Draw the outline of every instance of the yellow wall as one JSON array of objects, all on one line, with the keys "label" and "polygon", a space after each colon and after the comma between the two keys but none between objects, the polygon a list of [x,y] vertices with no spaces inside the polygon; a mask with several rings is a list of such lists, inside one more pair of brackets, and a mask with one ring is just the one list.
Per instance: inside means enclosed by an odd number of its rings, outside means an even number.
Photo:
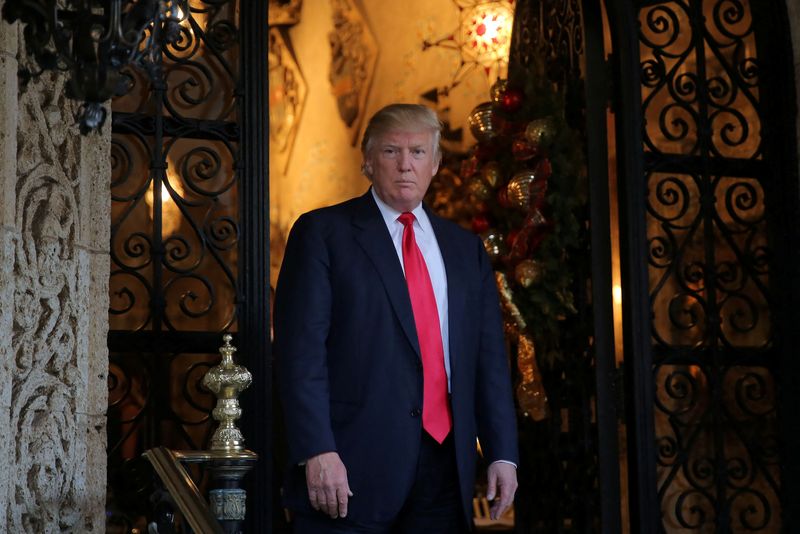
[{"label": "yellow wall", "polygon": [[[329,79],[331,53],[328,36],[333,27],[331,3],[327,0],[304,0],[300,22],[289,29],[288,34],[308,89],[293,148],[285,174],[273,159],[270,163],[270,207],[273,286],[276,279],[286,235],[297,217],[308,210],[328,205],[362,194],[370,184],[359,172],[361,158],[358,146],[353,146],[346,127],[338,114]],[[435,88],[450,85],[461,60],[460,51],[443,47],[433,47],[423,52],[423,40],[437,40],[455,32],[459,25],[460,11],[453,0],[406,0],[402,2],[389,2],[385,0],[363,0],[360,5],[378,44],[378,59],[366,106],[367,117],[386,104],[393,102],[422,102],[421,94]],[[450,107],[449,119],[453,128],[464,127],[470,110],[479,103],[487,100],[491,81],[481,69],[477,69],[450,93],[448,100],[439,104]],[[464,146],[473,141],[467,132]]]}]

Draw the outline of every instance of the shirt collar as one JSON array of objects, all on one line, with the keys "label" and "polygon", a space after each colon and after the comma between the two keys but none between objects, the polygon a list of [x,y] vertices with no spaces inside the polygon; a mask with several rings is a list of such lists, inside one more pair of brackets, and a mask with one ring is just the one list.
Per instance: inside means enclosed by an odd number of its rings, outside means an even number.
[{"label": "shirt collar", "polygon": [[[396,220],[402,213],[393,208],[380,199],[373,186],[370,190],[375,201],[388,228],[392,228],[392,224],[403,224]],[[411,212],[415,217],[419,227],[424,232],[428,232],[432,230],[429,218],[423,207],[421,202]]]}]

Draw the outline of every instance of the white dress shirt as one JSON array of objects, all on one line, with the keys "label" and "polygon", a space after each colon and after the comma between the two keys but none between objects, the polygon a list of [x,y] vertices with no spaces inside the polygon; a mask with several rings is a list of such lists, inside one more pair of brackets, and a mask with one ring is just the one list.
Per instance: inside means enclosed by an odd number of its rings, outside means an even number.
[{"label": "white dress shirt", "polygon": [[[416,217],[413,225],[417,245],[421,251],[427,267],[433,288],[438,312],[443,349],[444,361],[448,382],[448,391],[450,391],[450,378],[451,374],[449,352],[449,329],[448,314],[447,281],[444,261],[436,237],[429,219],[421,203],[410,212]],[[404,273],[404,268],[402,252],[402,240],[404,225],[396,219],[402,214],[380,199],[373,188],[369,188],[380,211],[389,232],[401,266]],[[505,460],[497,460],[491,463],[506,463],[516,467],[515,463]]]},{"label": "white dress shirt", "polygon": [[[431,281],[437,306],[443,350],[445,368],[448,381],[448,391],[450,391],[450,383],[449,332],[447,288],[447,281],[444,261],[430,221],[421,203],[410,212],[416,217],[413,226],[417,245],[421,252],[425,261]],[[396,210],[381,200],[372,187],[372,195],[380,211],[390,235],[402,269],[404,270],[402,251],[403,224],[396,219],[403,213]]]}]

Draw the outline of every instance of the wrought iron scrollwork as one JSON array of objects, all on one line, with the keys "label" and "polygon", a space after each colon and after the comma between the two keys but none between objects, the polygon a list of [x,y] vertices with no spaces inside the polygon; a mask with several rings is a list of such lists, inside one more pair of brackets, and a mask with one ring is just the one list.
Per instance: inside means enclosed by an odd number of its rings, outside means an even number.
[{"label": "wrought iron scrollwork", "polygon": [[[193,146],[183,138],[173,137],[164,144],[164,154],[168,169],[161,181],[161,195],[154,194],[155,180],[140,174],[134,179],[129,168],[130,155],[143,136],[117,135],[114,144],[119,155],[115,158],[116,174],[112,191],[115,215],[112,242],[112,312],[120,322],[148,307],[154,290],[152,263],[156,248],[161,249],[159,264],[162,270],[162,287],[165,294],[180,288],[177,294],[168,297],[163,317],[167,328],[180,330],[191,329],[224,331],[235,323],[234,303],[236,286],[234,269],[239,232],[236,208],[238,200],[234,164],[236,146],[225,140],[204,142],[199,146]],[[155,204],[160,204],[162,229],[156,246],[152,231],[140,230],[153,224]],[[126,329],[150,329],[151,312],[134,328],[127,322]],[[169,306],[170,299],[175,300],[176,306]]]},{"label": "wrought iron scrollwork", "polygon": [[240,55],[239,10],[238,0],[190,0],[188,15],[180,27],[179,38],[163,51],[161,62],[165,77],[155,85],[135,70],[127,71],[127,92],[113,101],[111,274],[110,281],[110,357],[109,392],[110,404],[109,461],[111,481],[122,471],[123,459],[137,456],[145,449],[161,445],[176,449],[206,449],[213,430],[210,415],[213,397],[199,386],[204,372],[215,364],[220,333],[237,330],[238,273],[240,228],[239,191],[240,130],[236,113]]},{"label": "wrought iron scrollwork", "polygon": [[165,49],[165,59],[168,66],[167,79],[170,89],[163,103],[166,110],[175,117],[190,117],[221,120],[233,120],[235,81],[238,75],[237,55],[238,45],[238,30],[233,1],[206,1],[193,3],[189,24],[182,27],[181,39],[174,45]]},{"label": "wrought iron scrollwork", "polygon": [[561,86],[567,82],[583,79],[582,67],[584,51],[584,37],[582,15],[580,0],[569,0],[558,2],[522,0],[517,7],[514,26],[515,37],[512,46],[510,61],[521,68],[530,67],[533,54],[544,58],[548,75],[551,80]]},{"label": "wrought iron scrollwork", "polygon": [[761,444],[775,442],[777,434],[773,370],[769,255],[763,177],[759,97],[760,69],[749,2],[745,0],[651,2],[639,10],[642,101],[647,178],[647,223],[656,398],[655,411],[658,490],[665,529],[715,529],[719,532],[776,530],[779,525],[780,507],[776,448]]},{"label": "wrought iron scrollwork", "polygon": [[642,48],[641,71],[644,114],[646,119],[645,141],[648,151],[673,154],[701,154],[707,151],[718,157],[757,157],[761,154],[760,125],[758,114],[758,89],[760,68],[755,49],[755,40],[748,2],[744,0],[720,0],[713,2],[659,2],[640,9],[640,43]]}]

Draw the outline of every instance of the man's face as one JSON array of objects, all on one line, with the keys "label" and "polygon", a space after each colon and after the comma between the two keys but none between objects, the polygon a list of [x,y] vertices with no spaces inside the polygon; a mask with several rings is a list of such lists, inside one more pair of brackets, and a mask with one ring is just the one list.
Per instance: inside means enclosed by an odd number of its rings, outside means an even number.
[{"label": "man's face", "polygon": [[365,161],[365,170],[372,180],[373,186],[380,199],[393,208],[401,212],[410,211],[421,202],[438,168],[439,161],[434,152],[432,131],[415,132],[411,131],[392,131],[377,138]]}]

